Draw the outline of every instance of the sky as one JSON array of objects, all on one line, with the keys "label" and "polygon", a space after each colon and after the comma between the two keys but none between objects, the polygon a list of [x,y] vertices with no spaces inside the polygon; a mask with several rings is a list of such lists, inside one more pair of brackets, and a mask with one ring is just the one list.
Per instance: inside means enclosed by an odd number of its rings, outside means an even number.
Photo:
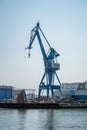
[{"label": "sky", "polygon": [[50,44],[60,55],[60,57],[58,57],[58,61],[60,64],[60,69],[57,73],[61,82],[61,83],[82,82],[87,81],[87,0],[42,0],[44,1],[38,0],[0,0],[0,85],[12,85],[12,86],[17,88],[32,89],[38,89],[39,84],[41,79],[44,72],[44,67],[42,55],[39,46],[37,39],[34,41],[30,59],[28,57],[28,51],[24,49],[29,45],[29,41],[31,30],[35,26],[38,21],[40,22],[40,26],[44,33]]}]

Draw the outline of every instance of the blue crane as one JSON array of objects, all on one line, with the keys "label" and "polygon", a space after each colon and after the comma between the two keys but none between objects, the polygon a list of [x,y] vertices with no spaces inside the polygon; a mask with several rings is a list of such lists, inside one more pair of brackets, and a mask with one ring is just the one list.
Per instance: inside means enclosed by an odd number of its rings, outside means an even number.
[{"label": "blue crane", "polygon": [[[60,64],[57,63],[57,57],[60,55],[54,50],[56,49],[52,48],[44,34],[40,27],[40,26],[39,22],[38,22],[35,27],[31,30],[30,41],[29,46],[24,49],[29,49],[29,51],[32,47],[32,43],[33,44],[35,38],[37,37],[39,43],[43,58],[45,69],[43,76],[40,82],[39,87],[38,97],[42,96],[41,95],[41,91],[43,90],[47,90],[47,96],[48,98],[50,97],[50,93],[51,91],[51,96],[54,97],[54,90],[56,90],[56,89],[60,91],[61,82],[60,81],[56,72],[56,71],[60,69]],[[46,52],[43,45],[40,35],[41,33],[42,35],[43,36],[45,40],[48,45],[49,49],[48,48],[48,53],[46,53]],[[53,84],[55,83],[55,78],[57,78],[58,83],[57,85]],[[30,53],[28,55],[30,58]]]}]

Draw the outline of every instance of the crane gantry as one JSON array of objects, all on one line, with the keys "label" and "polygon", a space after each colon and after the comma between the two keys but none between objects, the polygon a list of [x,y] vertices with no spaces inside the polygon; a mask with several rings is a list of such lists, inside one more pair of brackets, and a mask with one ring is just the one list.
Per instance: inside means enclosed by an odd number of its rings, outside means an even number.
[{"label": "crane gantry", "polygon": [[[60,90],[60,88],[61,84],[57,74],[56,71],[60,69],[60,64],[57,63],[57,57],[60,55],[54,50],[56,49],[52,48],[44,34],[40,27],[40,26],[39,22],[38,22],[35,27],[31,30],[30,41],[29,46],[24,49],[29,49],[29,51],[32,47],[32,43],[33,44],[35,38],[37,37],[39,43],[43,58],[45,70],[39,85],[39,88],[38,97],[42,96],[41,95],[41,91],[43,90],[47,90],[47,96],[49,99],[50,95],[49,92],[50,94],[50,90],[53,98],[54,96],[54,90]],[[48,45],[49,49],[48,48],[48,53],[46,53],[43,43],[40,36],[41,35],[43,36],[45,40]],[[55,83],[55,78],[57,78],[58,83],[56,86]],[[30,53],[28,55],[30,58]]]}]

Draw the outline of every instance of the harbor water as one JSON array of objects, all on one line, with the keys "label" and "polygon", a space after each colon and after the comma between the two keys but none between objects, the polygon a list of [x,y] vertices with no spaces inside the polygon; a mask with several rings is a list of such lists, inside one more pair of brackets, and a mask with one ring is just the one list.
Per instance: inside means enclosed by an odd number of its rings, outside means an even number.
[{"label": "harbor water", "polygon": [[4,109],[0,108],[0,130],[87,130],[87,109],[69,109],[32,109]]}]

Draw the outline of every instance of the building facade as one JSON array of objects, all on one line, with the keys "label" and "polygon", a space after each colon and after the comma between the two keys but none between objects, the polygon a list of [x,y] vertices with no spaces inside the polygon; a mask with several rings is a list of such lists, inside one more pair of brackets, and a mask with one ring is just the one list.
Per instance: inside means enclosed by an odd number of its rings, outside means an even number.
[{"label": "building facade", "polygon": [[0,85],[0,100],[5,99],[12,99],[12,91],[13,87],[12,86]]},{"label": "building facade", "polygon": [[61,86],[62,95],[65,97],[69,97],[70,99],[70,97],[78,100],[87,100],[87,82],[79,82],[77,83],[63,83]]}]

